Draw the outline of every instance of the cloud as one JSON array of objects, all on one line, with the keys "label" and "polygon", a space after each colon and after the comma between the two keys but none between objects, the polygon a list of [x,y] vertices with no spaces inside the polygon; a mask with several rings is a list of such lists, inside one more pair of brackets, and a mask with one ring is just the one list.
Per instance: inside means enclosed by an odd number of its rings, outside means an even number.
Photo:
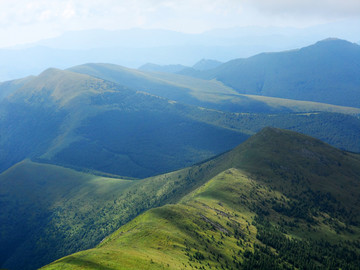
[{"label": "cloud", "polygon": [[288,0],[243,0],[247,5],[252,6],[256,9],[263,13],[268,14],[284,16],[299,16],[299,15],[308,17],[333,18],[340,18],[352,16],[356,17],[360,17],[360,1],[358,0]]},{"label": "cloud", "polygon": [[49,1],[45,0],[16,0],[12,1],[4,0],[0,0],[0,24],[4,25],[19,24],[27,24],[48,21],[52,21],[81,20],[86,24],[92,19],[97,19],[97,23],[101,25],[109,19],[124,23],[124,18],[131,20],[131,16],[141,16],[145,18],[149,16],[153,19],[152,15],[157,14],[159,21],[162,16],[167,16],[165,12],[181,17],[186,17],[193,14],[202,17],[207,14],[224,14],[231,11],[232,6],[235,2],[232,0],[215,0],[211,1],[207,0],[185,0],[181,1],[171,0],[134,0],[130,1],[126,0],[56,0]]},{"label": "cloud", "polygon": [[[360,0],[354,0],[224,0],[11,0],[0,0],[0,33],[3,38],[2,42],[12,44],[11,40],[20,40],[21,36],[28,37],[33,33],[34,38],[43,36],[44,38],[57,35],[67,31],[99,28],[112,30],[138,27],[145,28],[159,28],[187,32],[200,32],[216,28],[223,28],[252,25],[275,26],[307,26],[347,17],[360,17]],[[11,36],[4,35],[11,32]]]},{"label": "cloud", "polygon": [[224,0],[114,0],[15,0],[11,1],[5,0],[0,0],[0,27],[8,27],[15,25],[26,25],[44,23],[54,24],[54,28],[67,30],[72,27],[77,29],[94,27],[101,28],[117,28],[144,27],[177,28],[181,31],[200,31],[211,28],[261,23],[269,23],[271,17],[279,17],[283,19],[304,20],[310,17],[314,18],[327,19],[351,16],[360,16],[360,0],[354,0]]}]

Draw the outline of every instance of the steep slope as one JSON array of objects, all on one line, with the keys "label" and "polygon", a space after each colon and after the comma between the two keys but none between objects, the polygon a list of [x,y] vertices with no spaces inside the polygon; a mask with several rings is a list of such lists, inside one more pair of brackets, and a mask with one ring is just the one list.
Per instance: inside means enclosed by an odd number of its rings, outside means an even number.
[{"label": "steep slope", "polygon": [[[301,100],[313,101],[345,106],[355,107],[360,108],[360,46],[343,40],[331,39],[327,39],[310,46],[297,50],[275,53],[264,53],[249,58],[233,60],[224,64],[217,68],[200,74],[197,70],[193,75],[211,79],[216,79],[231,87],[240,93]],[[187,72],[187,75],[191,74],[191,72]]]},{"label": "steep slope", "polygon": [[[311,112],[316,111],[335,112],[353,114],[360,114],[360,109],[330,105],[312,102],[308,102],[275,98],[260,97],[252,95],[243,95],[238,93],[233,89],[215,80],[203,80],[177,74],[149,71],[131,69],[111,64],[96,64],[92,63],[73,67],[68,70],[75,72],[85,74],[106,80],[125,86],[174,100],[183,103],[231,112],[251,112],[255,113],[294,112]],[[232,72],[236,72],[235,68]]]},{"label": "steep slope", "polygon": [[207,162],[198,165],[198,171],[212,176],[210,180],[181,199],[180,203],[167,205],[147,211],[121,228],[103,241],[94,249],[83,251],[61,259],[41,269],[184,269],[188,268],[207,269],[219,268],[228,269],[284,269],[298,268],[303,269],[326,268],[356,269],[360,262],[360,203],[358,199],[360,194],[360,156],[341,151],[319,141],[297,133],[271,128],[266,128],[235,149]]},{"label": "steep slope", "polygon": [[195,166],[166,174],[140,180],[123,179],[98,176],[48,164],[35,163],[28,160],[15,165],[0,175],[0,203],[2,211],[0,213],[0,267],[11,269],[35,269],[68,254],[93,247],[118,228],[147,209],[178,201],[182,197],[202,184],[218,173],[218,169],[205,171],[202,165]]},{"label": "steep slope", "polygon": [[190,117],[189,112],[197,114],[204,111],[199,108],[183,105],[162,98],[139,92],[106,81],[81,74],[53,69],[49,69],[27,83],[3,101],[0,108],[0,172],[25,158],[37,158],[51,162],[127,176],[140,177],[149,176],[187,166],[232,148],[247,137],[241,132]]},{"label": "steep slope", "polygon": [[66,255],[71,250],[77,250],[92,246],[103,238],[112,228],[116,223],[107,216],[115,217],[114,213],[108,209],[116,197],[121,196],[135,181],[109,178],[91,175],[52,165],[34,163],[27,160],[12,167],[0,175],[0,203],[1,207],[0,220],[0,266],[11,269],[33,269],[58,257]]}]

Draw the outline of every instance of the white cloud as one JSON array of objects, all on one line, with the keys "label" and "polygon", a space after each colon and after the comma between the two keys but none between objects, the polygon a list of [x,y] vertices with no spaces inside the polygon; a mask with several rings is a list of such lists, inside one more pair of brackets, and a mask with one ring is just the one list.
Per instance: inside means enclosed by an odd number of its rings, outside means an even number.
[{"label": "white cloud", "polygon": [[265,13],[277,15],[289,15],[287,16],[301,15],[306,17],[311,16],[321,17],[326,18],[335,18],[333,17],[341,18],[351,16],[360,16],[360,1],[358,0],[290,0],[244,0],[247,4],[253,6],[260,11]]}]

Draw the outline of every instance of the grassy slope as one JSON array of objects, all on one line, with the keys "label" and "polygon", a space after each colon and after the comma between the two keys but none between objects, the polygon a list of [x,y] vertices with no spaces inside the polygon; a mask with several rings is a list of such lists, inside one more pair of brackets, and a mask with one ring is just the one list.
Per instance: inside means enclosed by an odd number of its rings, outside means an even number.
[{"label": "grassy slope", "polygon": [[220,166],[205,170],[204,164],[141,180],[132,181],[109,178],[99,177],[48,164],[40,164],[27,161],[23,161],[0,175],[0,204],[2,208],[0,215],[2,236],[0,240],[1,254],[1,267],[13,269],[32,269],[50,262],[58,258],[74,252],[95,246],[106,236],[142,212],[150,208],[177,201],[186,194],[198,187],[219,172]]},{"label": "grassy slope", "polygon": [[[265,126],[273,126],[296,130],[324,140],[336,146],[353,151],[360,151],[358,132],[358,119],[349,116],[323,113],[310,115],[286,114],[233,114],[185,105],[140,92],[136,92],[121,86],[85,75],[71,72],[49,69],[26,84],[0,105],[0,127],[1,133],[0,172],[25,158],[38,158],[67,166],[71,164],[77,167],[134,177],[144,177],[157,174],[187,166],[232,148]],[[185,82],[201,93],[213,85],[218,86],[217,82],[204,82],[205,86],[195,79],[188,81],[182,79],[177,83]],[[213,93],[222,90],[215,87]],[[312,110],[319,105],[313,104]]]},{"label": "grassy slope", "polygon": [[293,100],[289,100],[278,98],[271,98],[249,95],[242,95],[238,93],[233,89],[216,80],[204,80],[182,75],[157,72],[148,72],[126,68],[117,65],[107,64],[87,64],[68,69],[74,72],[78,72],[107,80],[136,89],[184,103],[235,112],[265,112],[286,111],[301,112],[316,111],[335,112],[351,114],[360,114],[360,109],[348,107],[336,106],[327,104]]},{"label": "grassy slope", "polygon": [[[1,264],[16,269],[25,269],[36,261],[38,266],[57,256],[65,255],[70,250],[76,250],[85,246],[91,247],[99,238],[104,237],[114,224],[110,223],[109,213],[103,213],[104,209],[120,194],[121,194],[135,182],[111,178],[99,177],[88,174],[82,173],[52,165],[40,164],[29,161],[23,161],[0,175],[0,202],[2,210],[0,215],[1,239]],[[107,218],[109,223],[102,224]]]},{"label": "grassy slope", "polygon": [[[200,109],[174,103],[162,98],[128,89],[121,86],[85,75],[71,72],[49,69],[25,85],[3,103],[0,109],[1,146],[0,157],[0,172],[25,158],[41,158],[58,164],[73,165],[79,167],[135,177],[144,177],[161,173],[190,165],[201,160],[230,149],[246,138],[241,132],[218,126],[192,118],[184,112],[191,110],[200,111]],[[216,143],[222,137],[226,143]]]},{"label": "grassy slope", "polygon": [[136,92],[121,86],[85,75],[71,72],[49,69],[22,87],[0,107],[0,128],[1,132],[0,171],[26,158],[39,158],[61,165],[77,167],[140,178],[173,170],[190,165],[232,148],[265,126],[273,126],[297,130],[322,139],[338,147],[354,151],[360,151],[358,140],[359,120],[350,116],[321,113],[308,116],[287,114],[268,115],[264,114],[233,114],[181,104],[140,92]]},{"label": "grassy slope", "polygon": [[[359,261],[359,248],[356,243],[360,238],[360,204],[358,200],[360,193],[360,157],[333,148],[321,142],[302,135],[276,129],[265,129],[234,150],[201,165],[203,169],[222,171],[200,187],[182,198],[181,202],[149,210],[124,226],[107,238],[96,248],[71,255],[42,268],[44,269],[175,269],[198,268],[203,269],[224,268],[231,269],[241,266],[245,269],[263,268],[268,269],[275,265],[286,267],[296,266],[301,268],[318,267],[355,267]],[[333,256],[333,262],[326,259],[329,255]],[[289,245],[287,249],[282,248],[284,243]],[[349,252],[356,255],[349,258]]]}]

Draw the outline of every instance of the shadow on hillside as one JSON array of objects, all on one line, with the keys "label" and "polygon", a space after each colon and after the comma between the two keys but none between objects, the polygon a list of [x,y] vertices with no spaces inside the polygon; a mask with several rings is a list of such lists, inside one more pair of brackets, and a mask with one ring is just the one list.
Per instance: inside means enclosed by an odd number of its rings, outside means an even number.
[{"label": "shadow on hillside", "polygon": [[86,259],[78,258],[70,257],[72,258],[67,258],[63,260],[62,259],[62,263],[71,265],[75,265],[80,267],[88,269],[105,270],[114,270],[114,268],[111,268]]}]

